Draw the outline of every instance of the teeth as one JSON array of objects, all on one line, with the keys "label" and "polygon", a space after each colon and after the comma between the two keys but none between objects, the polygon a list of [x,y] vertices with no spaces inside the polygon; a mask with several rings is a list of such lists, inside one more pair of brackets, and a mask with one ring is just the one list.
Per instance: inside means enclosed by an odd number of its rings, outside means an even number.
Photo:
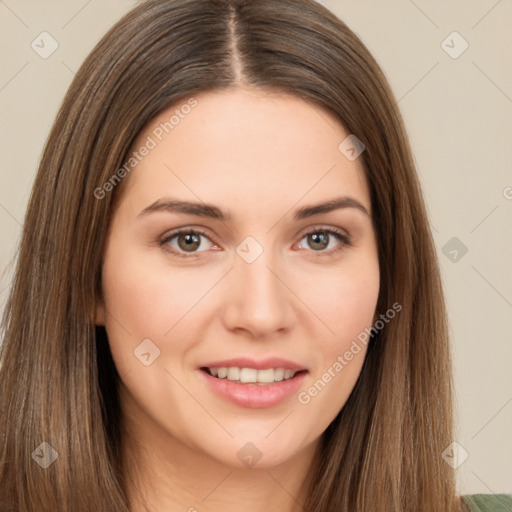
[{"label": "teeth", "polygon": [[239,374],[239,378],[240,382],[245,383],[253,383],[258,382],[258,370],[249,368],[241,368]]},{"label": "teeth", "polygon": [[284,372],[284,379],[288,379],[292,377],[295,373],[294,371],[287,369]]},{"label": "teeth", "polygon": [[267,383],[278,382],[292,378],[293,378],[296,372],[289,369],[279,368],[261,369],[230,367],[220,367],[218,368],[210,368],[208,369],[211,375],[221,379],[226,378],[228,380],[243,383]]},{"label": "teeth", "polygon": [[231,367],[227,369],[227,379],[230,380],[239,380],[240,378],[240,369],[236,367]]},{"label": "teeth", "polygon": [[257,373],[257,381],[259,382],[266,383],[270,383],[274,382],[274,369],[266,369],[264,370],[258,370]]},{"label": "teeth", "polygon": [[277,381],[282,381],[284,377],[285,372],[284,368],[278,368],[274,370],[274,380]]}]

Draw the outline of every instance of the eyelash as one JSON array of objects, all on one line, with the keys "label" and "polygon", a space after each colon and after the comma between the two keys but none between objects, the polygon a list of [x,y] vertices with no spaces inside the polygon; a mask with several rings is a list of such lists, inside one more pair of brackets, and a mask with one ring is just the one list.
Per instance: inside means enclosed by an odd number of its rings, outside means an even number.
[{"label": "eyelash", "polygon": [[[340,251],[349,246],[353,246],[351,239],[342,231],[332,227],[328,228],[319,227],[305,233],[301,236],[300,240],[310,235],[318,233],[325,233],[335,237],[341,242],[339,246],[329,250],[315,251],[309,251],[314,253],[315,257],[323,257],[330,256]],[[210,238],[206,232],[196,228],[194,229],[184,228],[173,232],[164,237],[160,242],[161,247],[175,255],[185,258],[197,257],[202,251],[194,253],[187,253],[178,251],[168,245],[171,240],[182,234],[198,234],[203,236],[214,243]]]}]

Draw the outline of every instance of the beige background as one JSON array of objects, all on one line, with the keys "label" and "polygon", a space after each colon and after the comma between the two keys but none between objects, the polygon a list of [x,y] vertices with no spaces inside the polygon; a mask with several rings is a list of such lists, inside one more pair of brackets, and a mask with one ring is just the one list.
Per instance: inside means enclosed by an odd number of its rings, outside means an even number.
[{"label": "beige background", "polygon": [[[511,270],[512,254],[512,0],[452,0],[448,3],[429,0],[351,1],[347,0],[325,0],[321,3],[332,9],[361,37],[387,74],[407,124],[430,213],[446,289],[453,341],[459,422],[457,440],[470,456],[458,467],[459,488],[462,493],[512,492],[512,274]],[[0,0],[0,43],[2,47],[0,89],[2,163],[0,173],[0,272],[5,270],[0,283],[0,311],[4,306],[12,274],[9,264],[15,256],[29,194],[45,138],[75,71],[106,30],[137,2],[117,0],[46,0]],[[43,60],[30,45],[45,30],[59,43],[56,52]],[[450,57],[462,51],[465,39],[470,46],[457,58]],[[463,40],[450,34],[456,30]],[[468,248],[462,256],[461,244]]]}]

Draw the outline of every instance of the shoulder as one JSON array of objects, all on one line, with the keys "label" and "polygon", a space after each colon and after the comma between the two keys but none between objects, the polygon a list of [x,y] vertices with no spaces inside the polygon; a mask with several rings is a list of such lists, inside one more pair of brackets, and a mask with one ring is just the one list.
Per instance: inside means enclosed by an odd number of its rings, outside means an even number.
[{"label": "shoulder", "polygon": [[469,512],[512,512],[512,494],[475,494],[471,495],[466,495],[462,498],[469,508]]}]

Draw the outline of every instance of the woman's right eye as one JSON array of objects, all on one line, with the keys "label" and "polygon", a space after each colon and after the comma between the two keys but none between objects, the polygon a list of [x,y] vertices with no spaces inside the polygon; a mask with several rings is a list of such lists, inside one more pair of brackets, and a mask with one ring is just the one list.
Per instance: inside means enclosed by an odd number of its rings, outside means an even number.
[{"label": "woman's right eye", "polygon": [[[205,250],[197,250],[205,245],[201,239],[207,239],[212,246],[213,244],[205,233],[195,230],[185,229],[187,230],[181,230],[170,233],[161,241],[161,246],[180,256],[188,257],[186,255],[193,255],[199,252],[203,252]],[[204,249],[208,251],[208,247]]]}]

